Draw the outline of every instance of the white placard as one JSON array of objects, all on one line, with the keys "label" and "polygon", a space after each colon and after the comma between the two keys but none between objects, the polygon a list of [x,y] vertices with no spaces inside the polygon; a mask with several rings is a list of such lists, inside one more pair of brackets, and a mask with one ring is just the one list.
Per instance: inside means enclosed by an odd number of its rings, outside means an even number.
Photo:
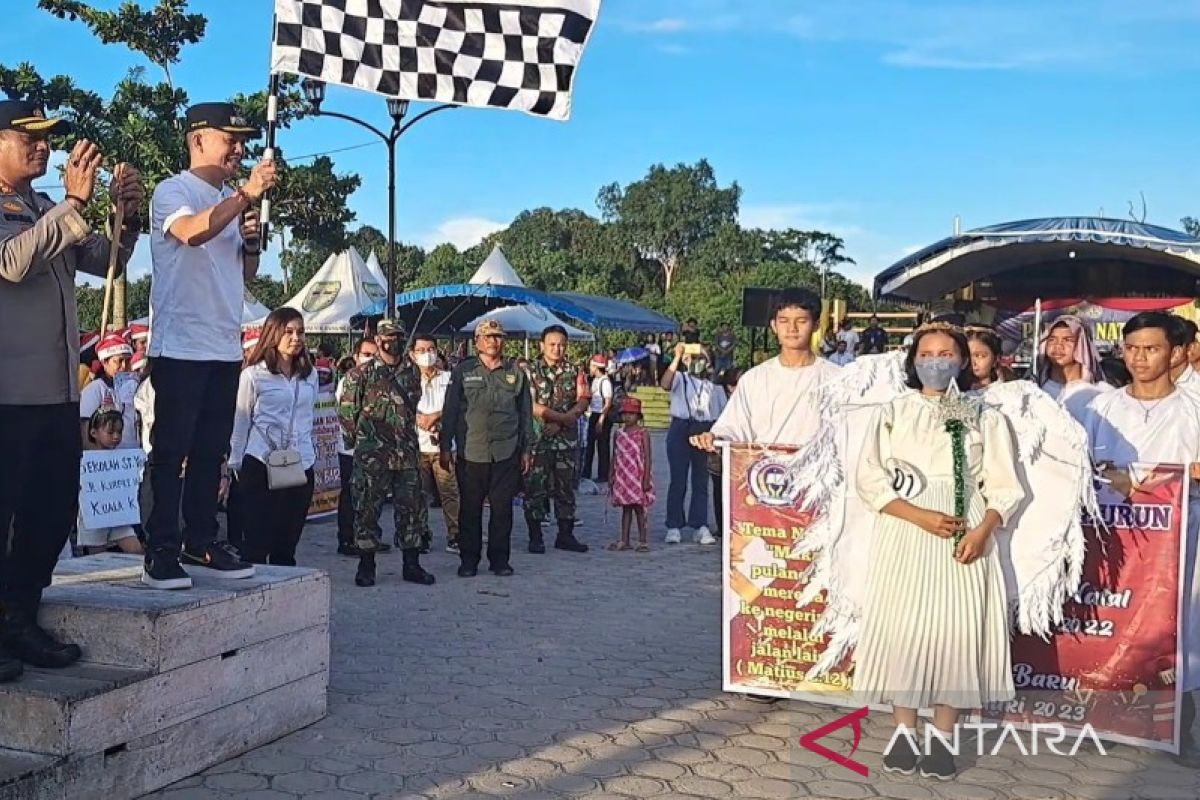
[{"label": "white placard", "polygon": [[138,496],[141,477],[146,457],[142,450],[128,449],[90,450],[83,453],[80,471],[80,515],[83,528],[99,529],[138,524],[141,520]]}]

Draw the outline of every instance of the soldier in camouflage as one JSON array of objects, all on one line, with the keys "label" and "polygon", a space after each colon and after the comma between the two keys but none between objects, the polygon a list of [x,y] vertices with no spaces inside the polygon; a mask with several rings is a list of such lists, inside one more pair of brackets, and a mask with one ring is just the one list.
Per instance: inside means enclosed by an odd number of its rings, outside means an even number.
[{"label": "soldier in camouflage", "polygon": [[377,326],[376,342],[379,349],[375,358],[351,370],[346,377],[338,410],[345,446],[354,451],[353,482],[355,545],[361,556],[355,581],[358,586],[374,586],[376,574],[375,555],[381,548],[379,519],[386,496],[392,494],[395,526],[395,543],[403,552],[402,580],[431,586],[436,578],[421,567],[419,557],[427,532],[427,513],[420,482],[416,411],[421,392],[419,377],[404,358],[403,326],[387,318]]},{"label": "soldier in camouflage", "polygon": [[587,552],[588,547],[574,537],[576,503],[575,492],[578,456],[578,420],[586,412],[590,400],[586,376],[566,359],[567,333],[561,325],[553,325],[543,330],[541,346],[543,356],[528,366],[533,400],[534,431],[533,466],[525,481],[525,517],[530,534],[529,553],[544,553],[543,526],[549,518],[552,500],[558,529],[555,548],[574,552]]}]

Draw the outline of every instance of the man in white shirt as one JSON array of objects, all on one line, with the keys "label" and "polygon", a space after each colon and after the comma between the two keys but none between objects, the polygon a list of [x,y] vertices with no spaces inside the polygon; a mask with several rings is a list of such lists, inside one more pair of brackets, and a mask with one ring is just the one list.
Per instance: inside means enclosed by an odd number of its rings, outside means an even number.
[{"label": "man in white shirt", "polygon": [[120,444],[121,448],[138,448],[138,434],[134,401],[134,394],[138,386],[136,379],[128,372],[133,348],[118,334],[108,334],[97,347],[97,354],[103,368],[101,374],[80,392],[80,416],[83,447],[88,448],[88,425],[93,415],[102,408],[111,408],[120,412],[124,421]]},{"label": "man in white shirt", "polygon": [[595,355],[589,364],[592,377],[590,389],[591,397],[588,415],[588,431],[582,478],[591,480],[593,461],[598,460],[598,468],[595,481],[598,485],[606,485],[609,479],[611,452],[610,440],[611,432],[609,418],[615,394],[614,383],[607,373],[610,359],[603,355]]},{"label": "man in white shirt", "polygon": [[[436,486],[447,530],[447,552],[457,555],[461,552],[458,543],[460,502],[459,489],[453,460],[443,469],[439,460],[442,416],[451,374],[438,368],[437,342],[432,335],[417,333],[412,338],[410,357],[420,373],[421,394],[416,417],[420,459],[421,482],[427,494],[426,505],[431,505],[432,486]],[[427,541],[424,549],[428,550],[431,543]]]},{"label": "man in white shirt", "polygon": [[836,337],[838,343],[845,343],[845,351],[849,353],[852,362],[859,348],[860,336],[849,319],[843,319]]},{"label": "man in white shirt", "polygon": [[828,362],[840,367],[853,363],[855,359],[855,355],[848,350],[848,345],[847,341],[843,339],[838,339],[835,350],[828,358]]},{"label": "man in white shirt", "polygon": [[[699,343],[681,343],[675,346],[674,359],[663,373],[660,387],[670,394],[670,425],[667,435],[667,451],[670,476],[668,488],[666,515],[667,534],[665,540],[666,544],[679,544],[682,539],[682,527],[693,528],[695,542],[705,545],[715,544],[716,540],[708,527],[710,478],[707,468],[707,456],[689,444],[693,438],[708,433],[717,417],[725,408],[725,391],[708,380],[709,356]],[[688,506],[685,514],[684,502],[689,493]]]},{"label": "man in white shirt", "polygon": [[[337,518],[338,530],[338,554],[356,557],[360,554],[354,543],[354,513],[352,483],[354,449],[346,446],[344,437],[338,436],[338,452],[340,487]],[[365,335],[355,346],[353,357],[356,366],[360,366],[372,360],[377,352],[377,346],[373,338]],[[338,403],[342,402],[346,379],[343,375],[335,389],[335,396]],[[390,551],[390,545],[380,542],[382,552]]]},{"label": "man in white shirt", "polygon": [[1185,333],[1170,315],[1160,312],[1142,312],[1125,324],[1123,356],[1133,382],[1127,387],[1094,397],[1084,414],[1083,425],[1088,434],[1092,456],[1115,491],[1128,497],[1132,491],[1132,479],[1126,468],[1136,462],[1188,465],[1192,479],[1188,511],[1187,560],[1181,567],[1184,573],[1182,640],[1183,665],[1178,672],[1183,695],[1182,734],[1182,760],[1193,766],[1200,766],[1200,755],[1190,731],[1195,720],[1195,702],[1191,692],[1200,687],[1200,593],[1196,584],[1197,532],[1200,528],[1200,498],[1195,481],[1200,477],[1200,396],[1172,385],[1169,367],[1186,349]]},{"label": "man in white shirt", "polygon": [[1185,344],[1172,359],[1170,372],[1172,381],[1176,386],[1180,386],[1195,391],[1200,391],[1200,374],[1194,369],[1194,364],[1200,357],[1200,344],[1197,340],[1197,336],[1200,331],[1195,322],[1181,317],[1173,316],[1172,321],[1179,329],[1179,336]]},{"label": "man in white shirt", "polygon": [[[184,125],[191,168],[162,182],[154,192],[151,207],[152,276],[149,353],[155,392],[154,425],[146,473],[150,486],[150,506],[145,515],[148,544],[142,582],[156,589],[189,589],[192,581],[180,564],[180,555],[190,570],[227,578],[252,577],[254,568],[217,540],[217,503],[221,466],[231,436],[242,352],[239,344],[245,281],[258,272],[260,245],[257,214],[252,208],[276,182],[275,163],[265,160],[254,167],[245,186],[234,190],[227,185],[241,168],[247,136],[258,134],[228,103],[203,103],[188,109]],[[186,458],[186,488],[181,473]],[[181,498],[184,530],[179,525]]]}]

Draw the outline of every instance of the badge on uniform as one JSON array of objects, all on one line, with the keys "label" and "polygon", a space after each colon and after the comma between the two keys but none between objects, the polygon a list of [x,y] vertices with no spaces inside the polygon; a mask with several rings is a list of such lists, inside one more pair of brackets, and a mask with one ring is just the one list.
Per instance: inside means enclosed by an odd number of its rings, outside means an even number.
[{"label": "badge on uniform", "polygon": [[24,207],[19,203],[12,200],[3,202],[2,206],[5,211],[17,213],[24,211]]},{"label": "badge on uniform", "polygon": [[511,374],[506,375],[506,380],[508,384],[513,385],[516,383],[517,377],[518,376]]}]

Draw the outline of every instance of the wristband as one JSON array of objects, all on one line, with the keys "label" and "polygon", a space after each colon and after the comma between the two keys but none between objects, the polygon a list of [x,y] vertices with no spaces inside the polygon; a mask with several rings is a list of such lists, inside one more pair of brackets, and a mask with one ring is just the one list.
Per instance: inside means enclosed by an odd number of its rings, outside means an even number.
[{"label": "wristband", "polygon": [[84,199],[76,195],[70,194],[65,195],[65,200],[68,201],[74,200],[78,202],[81,207],[86,207],[87,203]]}]

